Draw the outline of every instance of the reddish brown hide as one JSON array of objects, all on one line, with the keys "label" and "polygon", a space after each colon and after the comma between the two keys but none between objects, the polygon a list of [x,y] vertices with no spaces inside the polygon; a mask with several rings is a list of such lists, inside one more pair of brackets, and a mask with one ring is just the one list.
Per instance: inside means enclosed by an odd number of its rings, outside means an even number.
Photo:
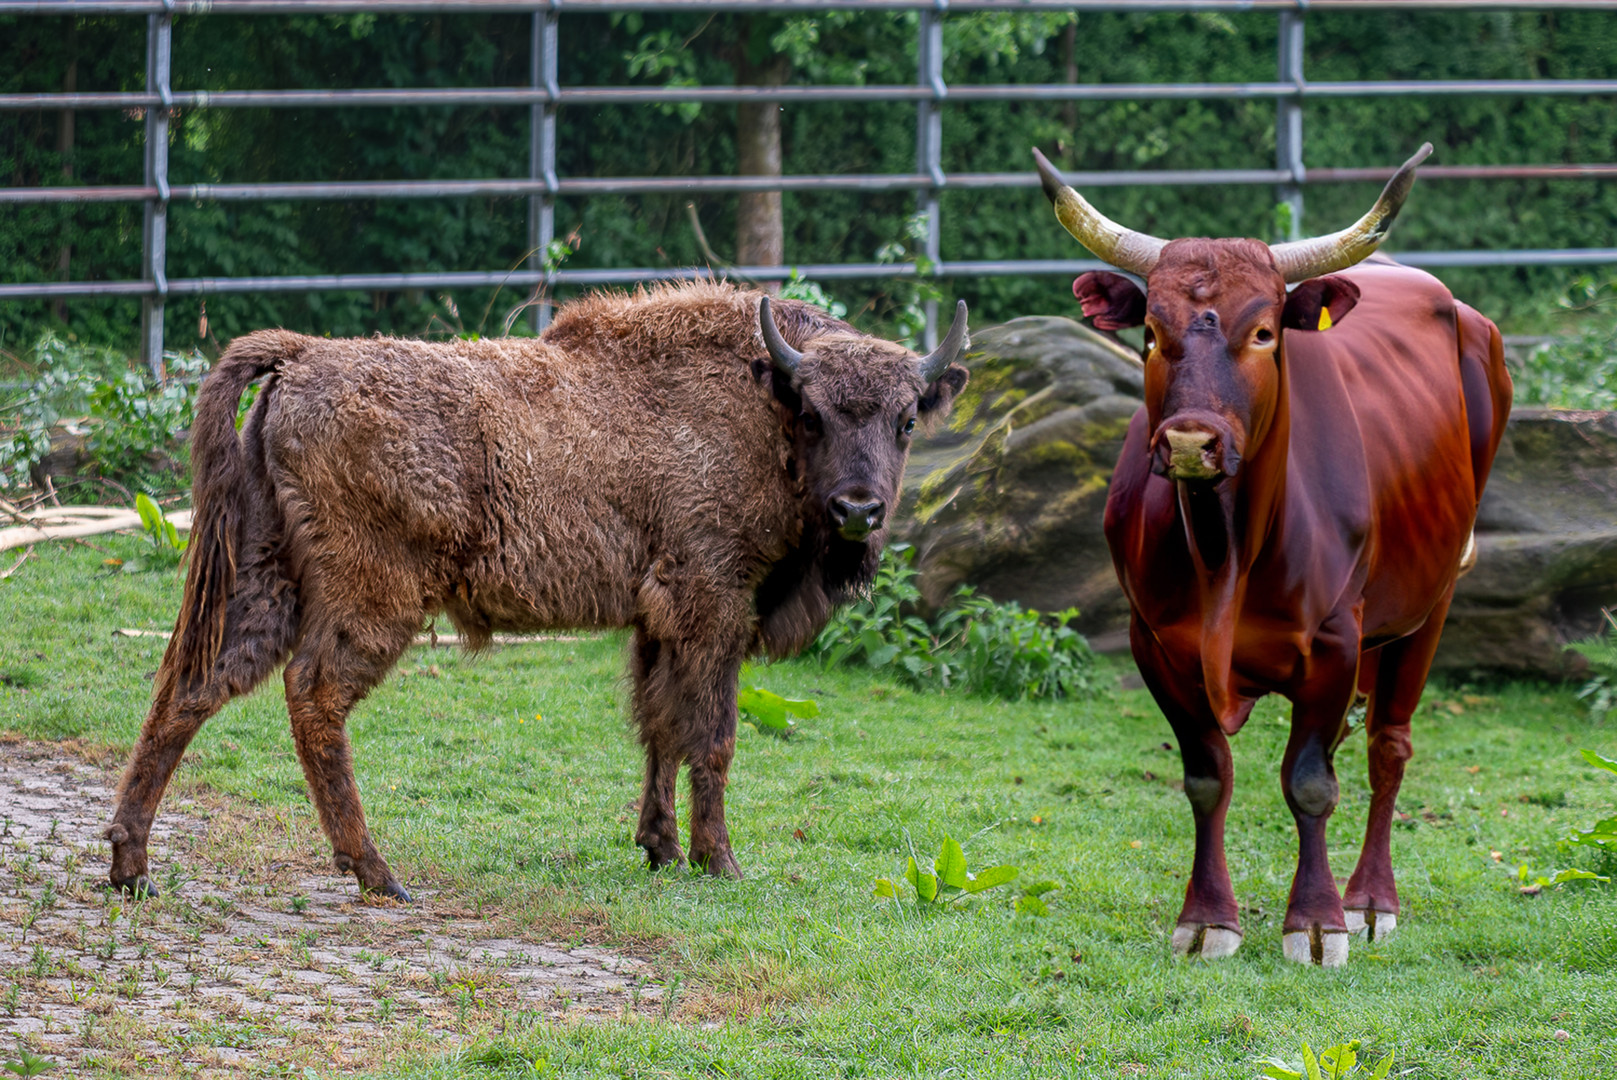
[{"label": "reddish brown hide", "polygon": [[[324,340],[276,330],[235,341],[202,386],[193,433],[195,523],[183,607],[109,827],[112,884],[151,893],[146,843],[156,807],[188,742],[209,716],[283,665],[294,742],[339,870],[355,873],[361,887],[409,899],[368,834],[344,729],[348,712],[390,669],[429,616],[444,611],[476,647],[497,630],[632,627],[633,715],[647,759],[637,838],[653,867],[684,861],[673,807],[677,772],[690,768],[690,859],[711,873],[738,876],[722,802],[735,744],[737,672],[749,651],[790,654],[814,638],[836,606],[870,579],[885,539],[915,424],[945,415],[967,375],[954,361],[965,341],[964,304],[945,343],[924,359],[792,300],[769,305],[760,294],[711,283],[585,297],[564,307],[542,339],[435,343],[387,338]],[[246,385],[266,380],[238,438],[234,423]]]},{"label": "reddish brown hide", "polygon": [[[1512,391],[1497,329],[1429,275],[1376,257],[1342,273],[1303,282],[1288,297],[1265,244],[1238,240],[1179,240],[1165,245],[1147,280],[1146,300],[1119,274],[1086,275],[1074,286],[1088,314],[1147,325],[1146,403],[1130,425],[1109,494],[1104,528],[1132,610],[1131,645],[1142,676],[1178,735],[1196,830],[1196,854],[1174,945],[1182,952],[1227,953],[1239,939],[1238,907],[1225,864],[1223,832],[1234,779],[1228,742],[1261,696],[1277,692],[1293,702],[1292,731],[1282,766],[1282,785],[1300,834],[1300,854],[1284,924],[1288,957],[1317,963],[1345,961],[1347,930],[1395,925],[1398,904],[1388,844],[1395,798],[1410,752],[1409,725],[1434,654],[1491,462],[1508,414]],[[1344,897],[1339,897],[1326,856],[1326,823],[1339,797],[1332,761],[1357,691],[1368,696],[1369,771],[1373,794],[1364,847]]]}]

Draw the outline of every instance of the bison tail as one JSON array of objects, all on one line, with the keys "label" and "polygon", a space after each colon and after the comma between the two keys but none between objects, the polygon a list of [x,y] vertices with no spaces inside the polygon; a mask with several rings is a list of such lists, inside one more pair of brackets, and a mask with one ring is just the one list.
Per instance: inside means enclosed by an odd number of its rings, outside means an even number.
[{"label": "bison tail", "polygon": [[237,556],[252,499],[265,488],[249,474],[257,466],[249,462],[236,427],[240,400],[249,383],[274,371],[303,347],[303,336],[283,331],[260,331],[235,340],[201,384],[192,427],[193,523],[186,554],[189,564],[180,613],[163,662],[164,675],[185,685],[197,686],[209,677],[223,645],[229,600],[235,588]]}]

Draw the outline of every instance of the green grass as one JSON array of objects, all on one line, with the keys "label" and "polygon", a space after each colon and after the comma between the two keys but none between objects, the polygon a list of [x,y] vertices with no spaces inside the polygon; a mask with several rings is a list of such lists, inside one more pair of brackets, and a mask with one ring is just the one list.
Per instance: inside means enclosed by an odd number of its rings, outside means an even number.
[{"label": "green grass", "polygon": [[[443,886],[480,904],[545,917],[587,916],[605,942],[652,943],[664,978],[680,978],[684,1003],[674,1019],[510,1028],[504,1041],[377,1070],[374,1076],[682,1076],[1257,1077],[1260,1059],[1359,1038],[1373,1060],[1391,1050],[1421,1078],[1610,1076],[1617,1067],[1617,887],[1580,883],[1524,898],[1514,885],[1515,865],[1564,866],[1555,839],[1612,811],[1617,783],[1580,762],[1578,747],[1617,751],[1617,729],[1590,725],[1566,688],[1524,684],[1428,690],[1393,846],[1404,908],[1397,937],[1383,945],[1356,944],[1347,968],[1328,972],[1283,963],[1279,938],[1296,843],[1275,774],[1286,731],[1281,701],[1264,701],[1236,743],[1238,785],[1230,820],[1230,863],[1248,934],[1239,955],[1218,964],[1173,962],[1167,946],[1191,857],[1190,818],[1167,725],[1140,690],[1079,704],[1008,705],[975,698],[917,694],[870,675],[790,662],[759,670],[759,682],[781,693],[818,698],[822,712],[788,741],[744,731],[727,803],[744,883],[647,872],[632,841],[641,756],[625,724],[620,638],[506,648],[480,658],[415,650],[350,719],[360,784],[377,838],[406,886]],[[180,588],[172,574],[109,575],[97,551],[42,544],[37,558],[0,586],[0,726],[27,737],[128,748],[143,717],[162,640],[112,638],[114,627],[169,628]],[[220,791],[307,813],[277,679],[226,709],[198,736],[181,774]],[[1061,884],[1045,920],[1013,915],[1009,888],[970,911],[920,912],[871,899],[872,881],[901,873],[907,835],[929,857],[947,832],[962,842],[973,867],[1005,862]],[[1333,868],[1345,878],[1355,860],[1368,801],[1362,736],[1351,737],[1338,758],[1344,796],[1333,823]],[[97,538],[117,555],[134,556],[136,540]]]}]

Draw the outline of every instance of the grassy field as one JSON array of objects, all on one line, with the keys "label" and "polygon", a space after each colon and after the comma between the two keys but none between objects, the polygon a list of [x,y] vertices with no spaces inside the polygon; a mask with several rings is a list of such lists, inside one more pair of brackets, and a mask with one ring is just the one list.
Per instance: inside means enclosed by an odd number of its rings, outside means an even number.
[{"label": "grassy field", "polygon": [[[1356,943],[1347,968],[1328,972],[1283,963],[1279,943],[1296,842],[1275,773],[1286,731],[1281,701],[1264,701],[1235,745],[1238,781],[1230,822],[1230,863],[1247,933],[1241,952],[1222,963],[1174,962],[1167,946],[1191,857],[1191,827],[1170,732],[1143,690],[1118,690],[1092,702],[1028,705],[914,693],[876,675],[787,662],[757,671],[762,686],[821,703],[788,742],[744,730],[727,807],[745,881],[733,884],[675,872],[649,876],[632,841],[641,756],[625,725],[620,639],[594,638],[499,649],[478,659],[416,649],[350,720],[363,798],[379,842],[407,887],[431,886],[478,910],[591,926],[597,942],[649,951],[674,1002],[667,1018],[520,1026],[466,1048],[373,1066],[379,1076],[754,1077],[1257,1077],[1269,1055],[1297,1062],[1304,1039],[1318,1047],[1357,1038],[1420,1078],[1589,1077],[1617,1075],[1617,887],[1582,882],[1524,897],[1514,869],[1566,866],[1555,840],[1612,812],[1617,783],[1581,762],[1579,747],[1617,752],[1617,729],[1590,724],[1567,689],[1525,684],[1431,688],[1420,713],[1393,846],[1403,904],[1398,936],[1385,944]],[[114,627],[169,628],[180,589],[173,575],[109,573],[101,551],[49,544],[0,588],[0,727],[22,737],[128,749],[143,717],[162,641],[113,637]],[[296,815],[309,815],[277,680],[205,727],[181,770],[185,782]],[[874,879],[900,875],[908,841],[930,858],[946,833],[960,841],[973,868],[1004,862],[1057,884],[1046,919],[1014,914],[1010,887],[963,911],[924,911],[871,898]],[[1332,865],[1344,878],[1356,857],[1368,801],[1362,736],[1349,739],[1338,758],[1344,796],[1333,823]],[[112,555],[134,556],[135,540],[97,538]]]}]

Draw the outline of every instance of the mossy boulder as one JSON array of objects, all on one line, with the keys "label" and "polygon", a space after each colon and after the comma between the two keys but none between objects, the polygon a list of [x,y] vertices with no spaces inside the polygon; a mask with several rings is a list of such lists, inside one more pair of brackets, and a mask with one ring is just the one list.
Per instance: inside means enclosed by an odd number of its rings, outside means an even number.
[{"label": "mossy boulder", "polygon": [[[1026,317],[976,332],[965,362],[973,374],[946,427],[932,434],[912,457],[904,504],[895,523],[895,538],[915,544],[923,596],[938,605],[962,582],[993,596],[1043,610],[1081,609],[1077,627],[1102,650],[1126,649],[1128,613],[1101,530],[1106,491],[1129,419],[1142,401],[1143,378],[1138,356],[1113,340],[1064,317]],[[1617,413],[1520,409],[1512,415],[1477,522],[1479,565],[1459,583],[1436,664],[1437,670],[1555,676],[1576,673],[1582,659],[1564,651],[1565,642],[1599,632],[1601,606],[1617,604]]]}]

